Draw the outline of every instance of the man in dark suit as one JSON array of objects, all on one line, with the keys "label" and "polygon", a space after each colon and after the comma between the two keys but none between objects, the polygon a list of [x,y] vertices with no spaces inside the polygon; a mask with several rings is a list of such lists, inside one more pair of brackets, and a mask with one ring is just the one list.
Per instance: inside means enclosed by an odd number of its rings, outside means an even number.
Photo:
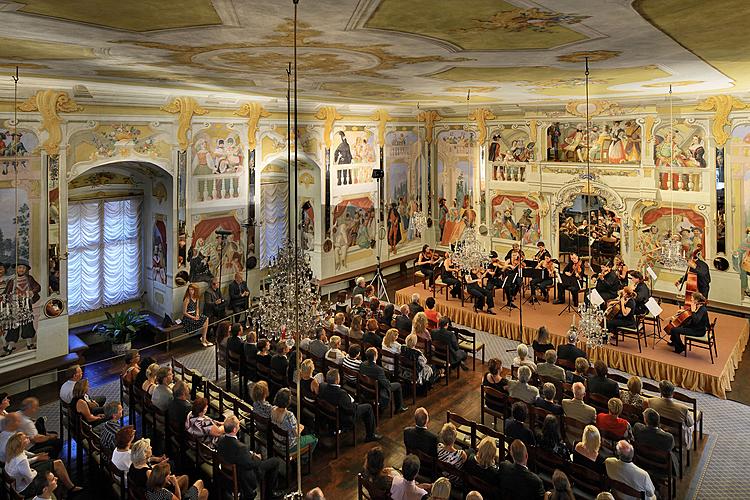
[{"label": "man in dark suit", "polygon": [[547,382],[543,384],[540,397],[537,397],[533,404],[536,407],[541,408],[555,415],[563,415],[563,407],[555,402],[556,391],[556,387],[552,382]]},{"label": "man in dark suit", "polygon": [[283,461],[277,457],[262,460],[260,455],[253,452],[236,437],[240,427],[239,420],[234,415],[226,419],[223,425],[225,432],[224,436],[219,439],[216,446],[217,455],[224,461],[237,466],[242,498],[255,498],[256,489],[261,482],[265,480],[267,495],[262,495],[275,499],[283,497],[283,492],[276,490],[278,474],[284,466]]},{"label": "man in dark suit", "polygon": [[188,414],[192,408],[191,402],[189,401],[190,391],[187,385],[178,379],[173,388],[173,398],[170,402],[167,408],[166,414],[169,421],[177,423],[183,428]]},{"label": "man in dark suit", "polygon": [[287,374],[290,370],[289,355],[290,349],[285,340],[279,340],[276,346],[276,353],[271,357],[270,366],[272,370],[280,374]]},{"label": "man in dark suit", "polygon": [[411,332],[412,326],[412,322],[409,316],[409,306],[405,304],[401,306],[400,310],[401,314],[396,316],[395,319],[394,327],[401,331],[407,332]]},{"label": "man in dark suit", "polygon": [[237,272],[234,277],[234,279],[229,286],[230,306],[234,315],[236,315],[248,309],[249,303],[248,298],[250,293],[246,282],[244,281],[241,273]]},{"label": "man in dark suit", "polygon": [[390,403],[391,394],[394,399],[396,412],[405,412],[408,408],[403,405],[403,398],[401,385],[398,383],[391,383],[387,378],[384,370],[381,366],[377,365],[378,351],[376,347],[371,347],[366,350],[366,360],[361,363],[360,368],[360,373],[378,381],[379,387],[379,391],[380,405],[387,408]]},{"label": "man in dark suit", "polygon": [[456,366],[460,364],[465,371],[469,369],[465,362],[467,355],[466,351],[459,348],[458,340],[456,334],[448,329],[451,322],[450,318],[444,316],[440,318],[438,325],[440,327],[432,331],[431,334],[433,342],[437,341],[447,345],[450,355],[450,360],[451,366]]},{"label": "man in dark suit", "polygon": [[363,332],[362,341],[363,343],[369,345],[377,347],[381,347],[382,343],[382,339],[377,332],[367,329]]},{"label": "man in dark suit", "polygon": [[329,370],[326,375],[326,379],[327,383],[322,385],[319,391],[318,399],[325,401],[339,408],[343,426],[350,427],[353,423],[353,418],[362,419],[366,430],[366,441],[376,441],[383,437],[375,432],[375,417],[371,404],[356,404],[350,394],[341,388],[339,370],[334,368]]},{"label": "man in dark suit", "polygon": [[543,500],[545,493],[544,486],[542,481],[537,475],[530,471],[527,466],[528,456],[527,448],[522,441],[515,439],[510,446],[510,453],[513,463],[507,460],[500,464],[500,489],[502,498],[511,498],[515,500]]},{"label": "man in dark suit", "polygon": [[594,364],[595,375],[590,377],[588,380],[588,391],[592,394],[599,394],[608,398],[615,398],[619,397],[619,386],[617,382],[611,379],[607,378],[608,368],[606,364],[601,360],[597,360]]},{"label": "man in dark suit", "polygon": [[231,352],[238,355],[241,359],[244,355],[244,344],[240,336],[242,333],[242,325],[239,323],[234,323],[231,327],[230,332],[230,336],[227,341],[227,351]]},{"label": "man in dark suit", "polygon": [[529,446],[535,446],[535,437],[533,432],[526,423],[528,415],[528,410],[525,403],[519,401],[512,404],[511,417],[505,420],[504,427],[504,433],[506,437],[519,439],[525,444]]},{"label": "man in dark suit", "polygon": [[419,406],[414,413],[415,427],[408,427],[404,429],[404,443],[408,454],[412,450],[419,450],[424,453],[431,456],[437,456],[438,436],[427,428],[429,421],[429,412],[424,408]]},{"label": "man in dark suit", "polygon": [[699,292],[706,298],[708,298],[711,279],[709,267],[700,257],[700,252],[694,252],[690,259],[688,259],[688,269],[681,279],[678,280],[675,284],[676,287],[681,288],[683,284],[688,278],[688,274],[695,274],[697,277],[697,287]]},{"label": "man in dark suit", "polygon": [[558,348],[558,360],[566,360],[573,364],[578,357],[588,359],[585,352],[578,348],[576,344],[578,337],[577,330],[571,328],[568,332],[566,344],[561,344]]},{"label": "man in dark suit", "polygon": [[223,296],[220,288],[219,279],[215,277],[211,279],[211,284],[204,294],[204,313],[209,317],[209,324],[226,316],[226,301]]},{"label": "man in dark suit", "polygon": [[648,408],[644,410],[643,417],[645,424],[639,422],[634,425],[633,432],[636,449],[640,444],[660,451],[670,451],[672,454],[672,462],[676,473],[676,469],[678,462],[678,458],[674,450],[674,436],[670,433],[663,431],[660,427],[660,416],[658,412],[652,408]]}]

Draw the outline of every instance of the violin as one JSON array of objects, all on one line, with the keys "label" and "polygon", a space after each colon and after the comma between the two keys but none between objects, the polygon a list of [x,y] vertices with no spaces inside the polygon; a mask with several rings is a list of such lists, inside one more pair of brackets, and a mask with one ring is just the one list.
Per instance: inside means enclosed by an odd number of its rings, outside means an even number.
[{"label": "violin", "polygon": [[615,319],[618,315],[622,313],[622,299],[624,298],[627,300],[635,296],[635,294],[626,294],[624,289],[618,290],[618,298],[611,300],[607,303],[607,307],[605,311],[605,317],[609,320]]},{"label": "violin", "polygon": [[579,278],[581,277],[582,269],[583,262],[579,259],[578,262],[574,263],[572,268],[575,275]]}]

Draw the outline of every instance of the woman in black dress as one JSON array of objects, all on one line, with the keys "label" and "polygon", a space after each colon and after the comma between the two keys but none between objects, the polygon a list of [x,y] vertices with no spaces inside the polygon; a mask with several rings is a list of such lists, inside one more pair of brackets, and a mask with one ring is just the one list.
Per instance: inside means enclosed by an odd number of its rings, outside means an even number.
[{"label": "woman in black dress", "polygon": [[476,297],[474,308],[474,312],[478,312],[484,309],[485,301],[487,305],[487,313],[494,314],[493,308],[494,306],[494,295],[482,286],[482,277],[483,273],[481,269],[472,269],[471,272],[465,274],[464,279],[467,286],[467,291],[472,295]]},{"label": "woman in black dress", "polygon": [[607,320],[607,328],[610,333],[616,333],[617,329],[623,327],[628,328],[632,328],[636,326],[636,317],[635,312],[636,306],[635,297],[635,293],[632,287],[629,286],[622,289],[618,294],[618,298],[611,302],[609,307],[616,306],[618,301],[620,310],[614,318]]},{"label": "woman in black dress", "polygon": [[201,338],[201,343],[205,348],[215,345],[207,340],[208,322],[208,317],[200,312],[199,298],[199,290],[196,284],[189,284],[183,299],[183,314],[182,321],[185,330],[187,334],[200,330]]}]

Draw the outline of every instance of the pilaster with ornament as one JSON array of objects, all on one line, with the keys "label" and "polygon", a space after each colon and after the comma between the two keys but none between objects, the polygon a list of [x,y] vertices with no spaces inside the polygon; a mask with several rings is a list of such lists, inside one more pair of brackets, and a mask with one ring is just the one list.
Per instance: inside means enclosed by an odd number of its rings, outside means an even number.
[{"label": "pilaster with ornament", "polygon": [[443,118],[436,110],[427,110],[417,113],[417,120],[425,123],[425,138],[427,145],[427,173],[426,177],[427,181],[427,212],[428,216],[432,215],[433,196],[432,187],[432,164],[431,160],[432,156],[432,151],[433,133],[435,122],[441,121]]},{"label": "pilaster with ornament", "polygon": [[82,111],[83,107],[79,106],[66,92],[49,89],[38,91],[24,102],[18,105],[17,110],[24,112],[31,112],[38,111],[41,116],[41,124],[40,129],[48,134],[42,145],[42,148],[50,155],[58,155],[62,136],[62,126],[63,120],[59,113],[70,113]]},{"label": "pilaster with ornament", "polygon": [[[379,161],[379,169],[384,172],[384,166],[385,136],[387,123],[391,120],[391,116],[383,109],[377,109],[370,118],[377,122]],[[378,188],[379,194],[378,198],[379,202],[378,211],[378,220],[382,220],[384,211],[385,188],[383,178],[381,177],[378,182]]]},{"label": "pilaster with ornament", "polygon": [[325,213],[324,217],[326,237],[330,237],[331,217],[331,182],[330,178],[331,162],[331,150],[332,132],[335,121],[343,119],[343,116],[338,113],[334,106],[324,106],[319,108],[315,115],[316,119],[324,121],[324,125],[323,138],[325,146],[325,186],[324,193]]},{"label": "pilaster with ornament", "polygon": [[712,122],[712,134],[717,147],[723,147],[731,135],[724,129],[730,125],[729,114],[734,110],[738,110],[747,109],[749,105],[734,97],[727,95],[715,95],[707,98],[696,106],[696,110],[703,111],[709,111],[716,110]]}]

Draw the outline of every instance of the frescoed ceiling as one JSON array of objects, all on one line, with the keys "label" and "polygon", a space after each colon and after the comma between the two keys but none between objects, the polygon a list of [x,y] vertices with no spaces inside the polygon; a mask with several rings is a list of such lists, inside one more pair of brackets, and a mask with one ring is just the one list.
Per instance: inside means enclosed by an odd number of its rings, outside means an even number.
[{"label": "frescoed ceiling", "polygon": [[[663,99],[670,82],[676,94],[750,93],[750,31],[745,27],[746,0],[299,0],[298,67],[300,98],[309,101],[415,106],[449,106],[464,102],[470,88],[473,102],[530,105],[580,99],[584,92],[583,59],[590,58],[590,94],[595,98]],[[116,87],[121,94],[163,95],[184,91],[208,92],[214,95],[254,95],[283,98],[286,92],[287,66],[292,54],[292,0],[75,0],[0,0],[3,33],[0,37],[0,73],[20,66],[25,85],[39,86],[85,84],[94,96]],[[8,90],[10,78],[1,78],[0,90]]]}]

